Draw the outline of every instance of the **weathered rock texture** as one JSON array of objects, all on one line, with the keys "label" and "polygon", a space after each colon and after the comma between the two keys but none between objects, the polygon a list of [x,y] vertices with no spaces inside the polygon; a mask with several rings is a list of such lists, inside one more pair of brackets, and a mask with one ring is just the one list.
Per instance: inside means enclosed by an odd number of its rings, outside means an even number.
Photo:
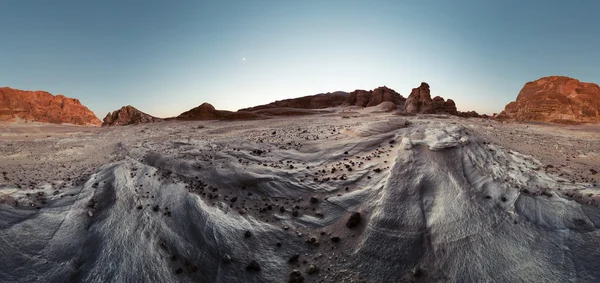
[{"label": "weathered rock texture", "polygon": [[30,121],[49,123],[67,123],[79,125],[100,125],[101,121],[97,118],[93,112],[80,103],[78,99],[69,98],[60,94],[55,96],[45,91],[26,91],[5,87],[0,88],[0,121],[14,121],[18,119],[24,119]]},{"label": "weathered rock texture", "polygon": [[320,109],[339,106],[345,101],[348,94],[347,92],[338,91],[331,93],[325,93],[284,100],[278,101],[273,102],[265,105],[261,105],[253,107],[245,108],[237,111],[251,111],[267,109],[278,108],[290,108],[313,109]]},{"label": "weathered rock texture", "polygon": [[341,106],[354,106],[367,107],[376,106],[382,103],[388,101],[393,103],[397,105],[403,105],[405,102],[407,100],[394,90],[384,86],[383,87],[379,87],[371,91],[361,90],[356,90],[350,93],[347,97]]},{"label": "weathered rock texture", "polygon": [[177,120],[236,120],[255,119],[262,118],[262,116],[255,113],[242,111],[238,112],[234,112],[222,110],[216,110],[211,104],[207,103],[200,104],[201,105],[183,113],[176,117]]},{"label": "weathered rock texture", "polygon": [[507,104],[504,111],[494,117],[497,119],[502,120],[531,121],[566,124],[589,123],[596,123],[600,122],[600,88],[597,84],[582,82],[572,78],[561,76],[550,76],[541,78],[535,81],[526,83],[518,95],[516,101]]},{"label": "weathered rock texture", "polygon": [[124,106],[120,109],[107,114],[103,120],[102,127],[124,125],[150,123],[161,121],[162,119],[152,116],[141,111],[132,106]]},{"label": "weathered rock texture", "polygon": [[456,106],[454,101],[450,99],[446,100],[439,96],[437,96],[432,99],[430,93],[430,88],[428,84],[424,82],[417,88],[413,88],[409,96],[404,104],[404,112],[409,113],[434,114],[436,113],[440,114],[444,113],[448,114],[457,115],[457,111]]}]

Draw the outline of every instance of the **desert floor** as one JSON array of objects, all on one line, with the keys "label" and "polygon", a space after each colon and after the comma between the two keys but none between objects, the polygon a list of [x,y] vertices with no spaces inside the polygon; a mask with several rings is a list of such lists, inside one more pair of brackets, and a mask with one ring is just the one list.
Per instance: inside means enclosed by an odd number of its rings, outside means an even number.
[{"label": "desert floor", "polygon": [[28,123],[0,123],[0,282],[264,282],[330,282],[482,282],[596,282],[600,276],[600,144],[600,126],[559,126],[518,123],[504,124],[489,120],[430,115],[404,117],[366,109],[334,109],[331,113],[250,121],[162,122],[151,124],[104,128]]}]

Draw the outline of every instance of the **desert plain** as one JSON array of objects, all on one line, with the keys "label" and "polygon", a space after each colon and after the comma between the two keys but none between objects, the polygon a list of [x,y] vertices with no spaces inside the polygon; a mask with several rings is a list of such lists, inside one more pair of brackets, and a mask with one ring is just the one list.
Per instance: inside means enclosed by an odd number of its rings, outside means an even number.
[{"label": "desert plain", "polygon": [[483,282],[596,282],[600,276],[600,149],[600,125],[567,126],[536,123],[503,122],[487,119],[425,114],[402,116],[376,108],[336,107],[311,115],[243,121],[167,121],[118,127],[92,127],[18,122],[0,123],[0,281],[7,282]]}]

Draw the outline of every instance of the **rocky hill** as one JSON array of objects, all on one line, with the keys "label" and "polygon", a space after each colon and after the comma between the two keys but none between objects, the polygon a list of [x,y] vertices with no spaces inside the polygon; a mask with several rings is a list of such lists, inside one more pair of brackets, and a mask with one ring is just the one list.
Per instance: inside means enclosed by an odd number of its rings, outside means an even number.
[{"label": "rocky hill", "polygon": [[237,120],[254,119],[261,118],[261,116],[257,114],[250,112],[243,111],[239,112],[235,112],[222,110],[216,110],[215,107],[208,103],[204,103],[188,111],[184,112],[174,119],[181,120]]},{"label": "rocky hill", "polygon": [[102,127],[124,125],[150,123],[161,121],[162,119],[152,116],[139,110],[132,106],[128,105],[129,106],[124,106],[120,109],[107,114],[103,120]]},{"label": "rocky hill", "polygon": [[572,78],[561,76],[550,76],[541,78],[535,81],[526,83],[517,96],[516,101],[509,103],[501,113],[495,116],[496,119],[501,120],[530,121],[566,124],[589,123],[596,123],[600,122],[600,88],[597,84],[582,82]]},{"label": "rocky hill", "polygon": [[7,87],[2,87],[0,90],[0,121],[15,121],[21,119],[32,121],[48,123],[67,123],[79,125],[95,125],[99,126],[101,122],[92,111],[80,103],[78,99],[69,98],[59,94],[55,96],[46,91],[29,91],[14,89]]},{"label": "rocky hill", "polygon": [[273,102],[265,105],[261,105],[253,107],[245,108],[237,111],[251,111],[268,109],[277,108],[289,108],[312,109],[320,109],[339,106],[345,101],[349,94],[346,92],[340,91],[330,93],[324,93],[313,95],[296,98],[282,100]]},{"label": "rocky hill", "polygon": [[397,105],[402,105],[405,103],[406,99],[394,90],[385,86],[379,87],[371,91],[361,90],[356,90],[350,93],[341,106],[352,106],[367,107],[376,106],[382,103],[388,101],[393,103]]}]

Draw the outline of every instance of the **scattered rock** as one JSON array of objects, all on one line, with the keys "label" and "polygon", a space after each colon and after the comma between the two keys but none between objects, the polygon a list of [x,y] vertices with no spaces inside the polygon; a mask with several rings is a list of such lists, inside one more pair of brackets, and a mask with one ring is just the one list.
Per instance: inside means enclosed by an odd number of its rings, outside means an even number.
[{"label": "scattered rock", "polygon": [[291,256],[288,261],[289,263],[293,263],[297,262],[300,256],[299,254],[295,254]]},{"label": "scattered rock", "polygon": [[300,271],[296,270],[293,270],[290,275],[289,283],[300,283],[304,282],[304,278]]},{"label": "scattered rock", "polygon": [[350,217],[347,222],[346,226],[348,227],[346,228],[353,228],[359,225],[361,221],[361,214],[358,212],[354,212]]},{"label": "scattered rock", "polygon": [[310,275],[314,274],[319,272],[319,268],[313,264],[310,264],[306,271],[307,274]]},{"label": "scattered rock", "polygon": [[261,270],[261,268],[258,262],[254,260],[252,260],[248,265],[246,268],[247,271],[256,272],[260,272]]}]

